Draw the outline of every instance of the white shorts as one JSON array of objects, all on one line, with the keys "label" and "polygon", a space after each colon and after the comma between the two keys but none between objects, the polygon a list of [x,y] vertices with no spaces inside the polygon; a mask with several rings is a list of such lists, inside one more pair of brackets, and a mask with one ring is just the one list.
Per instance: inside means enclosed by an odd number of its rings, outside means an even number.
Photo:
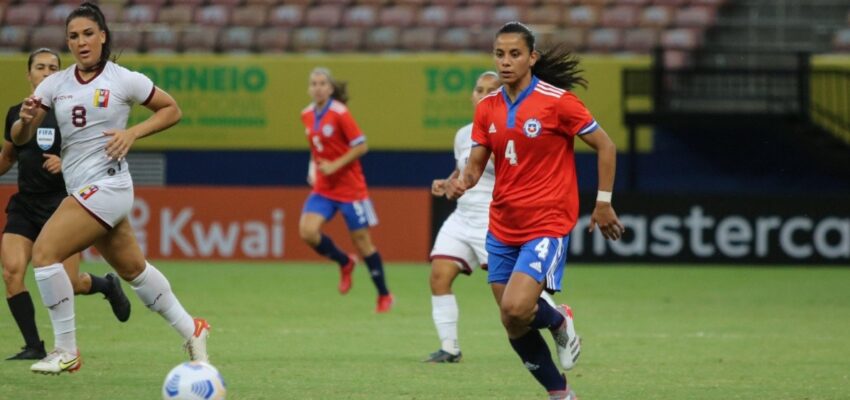
[{"label": "white shorts", "polygon": [[430,260],[439,259],[447,259],[455,262],[464,274],[471,274],[474,267],[479,265],[486,270],[487,260],[487,253],[485,247],[485,242],[487,231],[487,225],[475,226],[471,225],[455,212],[450,215],[443,224],[438,234],[430,256]]},{"label": "white shorts", "polygon": [[134,192],[132,182],[119,182],[107,180],[102,180],[82,187],[72,191],[70,194],[97,220],[108,229],[111,229],[127,217],[131,211],[134,199]]}]

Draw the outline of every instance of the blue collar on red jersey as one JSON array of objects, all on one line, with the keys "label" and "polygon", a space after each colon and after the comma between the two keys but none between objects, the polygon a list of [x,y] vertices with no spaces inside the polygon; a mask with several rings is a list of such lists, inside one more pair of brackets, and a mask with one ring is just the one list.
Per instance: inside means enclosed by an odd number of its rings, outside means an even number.
[{"label": "blue collar on red jersey", "polygon": [[515,120],[516,112],[519,106],[534,90],[539,80],[536,76],[532,75],[531,81],[528,87],[521,92],[517,97],[516,101],[512,103],[505,89],[502,87],[502,92],[504,100],[508,109],[506,125],[507,129],[513,128],[515,124]]},{"label": "blue collar on red jersey", "polygon": [[329,109],[333,101],[333,98],[329,98],[325,105],[324,105],[322,109],[317,111],[314,104],[314,128],[313,126],[314,131],[318,131],[320,122],[323,117]]}]

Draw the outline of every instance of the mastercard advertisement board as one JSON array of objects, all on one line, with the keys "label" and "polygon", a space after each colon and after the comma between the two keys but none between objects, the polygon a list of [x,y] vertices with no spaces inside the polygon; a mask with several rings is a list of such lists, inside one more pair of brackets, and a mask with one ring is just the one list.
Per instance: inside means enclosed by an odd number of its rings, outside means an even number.
[{"label": "mastercard advertisement board", "polygon": [[[149,259],[182,259],[316,261],[323,260],[299,238],[298,224],[303,202],[309,193],[307,189],[293,188],[192,187],[136,187],[135,202],[129,219],[135,230],[139,244]],[[428,256],[431,230],[430,195],[426,189],[374,189],[369,192],[379,218],[379,224],[371,230],[373,242],[387,261],[425,261]],[[349,235],[341,216],[336,216],[323,230],[334,239],[338,246],[348,252],[353,251]],[[10,185],[0,186],[0,198],[4,205],[17,189]],[[0,225],[5,226],[6,214],[0,212]]]}]

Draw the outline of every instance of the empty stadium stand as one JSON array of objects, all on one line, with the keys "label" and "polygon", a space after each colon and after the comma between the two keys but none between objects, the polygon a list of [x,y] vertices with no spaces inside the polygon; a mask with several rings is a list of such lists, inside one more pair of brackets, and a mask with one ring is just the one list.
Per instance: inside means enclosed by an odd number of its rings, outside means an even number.
[{"label": "empty stadium stand", "polygon": [[[527,22],[537,32],[543,46],[564,40],[583,52],[624,52],[643,53],[660,44],[683,49],[693,49],[701,44],[705,30],[713,24],[723,0],[106,0],[100,2],[114,32],[116,47],[125,52],[357,52],[480,51],[489,49],[494,31],[504,23],[515,20]],[[50,27],[63,25],[66,17],[78,1],[60,0],[0,0],[0,51],[26,51],[38,45],[63,46],[62,31]]]}]

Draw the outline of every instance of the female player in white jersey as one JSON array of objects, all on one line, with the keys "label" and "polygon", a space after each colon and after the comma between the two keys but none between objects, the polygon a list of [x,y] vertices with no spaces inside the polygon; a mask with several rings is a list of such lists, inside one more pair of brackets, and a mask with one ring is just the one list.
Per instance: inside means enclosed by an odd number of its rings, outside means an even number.
[{"label": "female player in white jersey", "polygon": [[[473,144],[472,137],[472,122],[457,131],[454,142],[455,170],[447,179],[437,179],[433,181],[431,191],[434,196],[445,196],[450,199],[457,199],[457,208],[444,222],[438,234],[430,256],[431,266],[430,284],[432,295],[432,315],[441,345],[440,349],[432,353],[423,361],[434,363],[456,363],[461,361],[462,355],[459,345],[457,330],[459,315],[456,299],[452,291],[452,284],[460,273],[470,275],[476,266],[487,269],[487,253],[485,246],[489,215],[489,209],[495,183],[495,172],[493,162],[489,162],[476,186],[466,191],[460,199],[448,182],[452,179],[456,178],[465,167]],[[478,77],[471,96],[473,107],[485,96],[499,89],[501,84],[497,72],[487,70]],[[555,304],[548,293],[544,292],[540,295],[549,302]]]},{"label": "female player in white jersey", "polygon": [[[60,130],[52,113],[48,113],[39,127],[40,136],[18,147],[11,143],[11,126],[19,118],[21,103],[9,109],[6,119],[3,147],[0,153],[0,175],[6,174],[17,161],[18,179],[18,192],[10,198],[6,208],[7,220],[2,236],[0,250],[7,301],[11,312],[25,341],[25,347],[7,360],[37,360],[46,357],[44,343],[40,338],[35,319],[34,305],[24,282],[27,266],[31,259],[33,244],[45,223],[67,195],[59,155],[61,144]],[[130,316],[130,304],[121,287],[119,278],[113,273],[100,277],[87,273],[79,273],[80,255],[76,253],[63,262],[76,294],[89,294],[101,293],[108,299],[116,317],[124,323]],[[60,69],[61,62],[58,53],[48,48],[41,48],[33,51],[29,56],[27,77],[33,90],[47,77]]]},{"label": "female player in white jersey", "polygon": [[[459,273],[470,274],[477,265],[486,270],[487,258],[485,247],[489,210],[495,178],[492,163],[489,163],[478,184],[458,199],[456,209],[444,222],[436,238],[430,257],[431,265],[430,284],[432,296],[432,315],[442,347],[428,357],[424,362],[441,363],[457,363],[463,358],[459,346],[457,329],[459,314],[456,299],[452,291],[452,285]],[[472,123],[457,130],[454,142],[454,152],[456,167],[448,179],[437,179],[433,181],[431,191],[434,196],[444,196],[454,199],[451,193],[447,193],[446,183],[457,176],[464,169],[472,144],[471,134]],[[473,107],[483,97],[499,88],[500,84],[497,73],[489,71],[479,75],[471,96]]]},{"label": "female player in white jersey", "polygon": [[[109,61],[111,36],[102,12],[95,4],[85,2],[69,14],[66,21],[67,44],[77,64],[46,78],[25,101],[11,135],[13,143],[28,143],[50,108],[54,111],[62,134],[62,167],[69,194],[48,221],[35,241],[33,253],[36,280],[44,303],[48,308],[55,335],[55,349],[30,368],[33,372],[51,374],[77,371],[81,366],[81,356],[76,344],[73,289],[61,261],[93,244],[121,278],[127,281],[148,308],[159,313],[186,341],[186,347],[192,360],[207,361],[206,346],[209,326],[205,320],[191,317],[173,294],[168,281],[155,267],[146,262],[127,217],[133,204],[133,185],[125,157],[135,140],[171,127],[181,119],[181,112],[175,100],[146,77]],[[138,102],[154,112],[146,121],[126,128],[131,106]]]}]

